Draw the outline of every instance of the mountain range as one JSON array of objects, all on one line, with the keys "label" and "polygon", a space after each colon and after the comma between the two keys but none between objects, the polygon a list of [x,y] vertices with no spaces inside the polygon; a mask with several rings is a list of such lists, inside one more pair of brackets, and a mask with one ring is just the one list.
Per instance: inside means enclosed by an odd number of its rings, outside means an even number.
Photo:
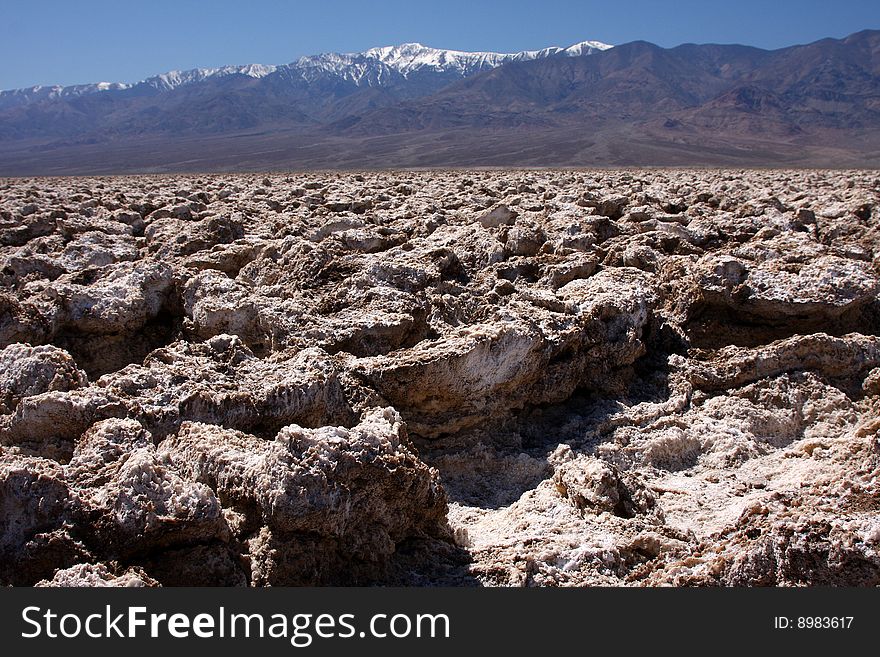
[{"label": "mountain range", "polygon": [[641,41],[613,46],[594,41],[517,53],[465,52],[436,49],[414,43],[371,49],[360,53],[311,55],[285,65],[249,65],[166,73],[137,82],[38,87],[0,92],[0,175],[29,175],[270,169],[477,166],[641,166],[653,165],[874,166],[880,165],[880,31],[868,30],[845,37],[771,51],[740,45],[688,44],[668,49]]}]

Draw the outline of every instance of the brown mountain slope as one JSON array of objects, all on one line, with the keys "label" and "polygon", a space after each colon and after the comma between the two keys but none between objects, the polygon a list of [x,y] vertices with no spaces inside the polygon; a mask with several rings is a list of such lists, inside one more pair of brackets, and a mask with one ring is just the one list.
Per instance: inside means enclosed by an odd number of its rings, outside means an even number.
[{"label": "brown mountain slope", "polygon": [[628,43],[594,55],[510,63],[449,85],[433,93],[422,79],[412,90],[399,80],[395,89],[357,89],[270,77],[262,79],[212,81],[165,94],[95,97],[41,104],[0,112],[0,175],[206,170],[240,170],[357,167],[481,166],[712,165],[880,166],[880,31],[864,31],[840,40],[829,39],[774,51],[735,45],[683,45],[669,50],[644,42]]}]

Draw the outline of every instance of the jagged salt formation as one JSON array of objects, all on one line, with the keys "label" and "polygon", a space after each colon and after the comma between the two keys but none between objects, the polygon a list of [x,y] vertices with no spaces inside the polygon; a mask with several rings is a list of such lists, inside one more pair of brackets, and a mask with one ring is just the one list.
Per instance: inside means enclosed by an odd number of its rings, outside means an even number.
[{"label": "jagged salt formation", "polygon": [[873,172],[653,171],[390,172],[386,173],[8,180],[0,188],[0,580],[17,585],[88,586],[352,584],[648,585],[879,584],[880,342],[878,197],[880,181]]}]

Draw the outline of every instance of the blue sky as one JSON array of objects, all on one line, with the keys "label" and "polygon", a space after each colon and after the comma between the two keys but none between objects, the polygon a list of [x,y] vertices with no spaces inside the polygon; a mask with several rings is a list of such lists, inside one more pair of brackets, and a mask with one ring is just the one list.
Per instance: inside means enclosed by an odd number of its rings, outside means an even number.
[{"label": "blue sky", "polygon": [[594,39],[616,44],[642,39],[667,47],[689,42],[741,43],[772,49],[827,37],[840,37],[866,28],[880,29],[880,0],[726,0],[722,2],[684,0],[676,2],[609,0],[602,1],[546,0],[490,2],[479,0],[446,0],[430,2],[391,0],[313,0],[309,2],[273,0],[230,1],[156,0],[129,2],[122,0],[0,0],[0,90],[40,84],[69,84],[100,81],[135,81],[167,70],[249,63],[279,64],[289,62],[302,55],[330,51],[359,51],[373,46],[416,41],[437,47],[470,50],[518,51]]}]

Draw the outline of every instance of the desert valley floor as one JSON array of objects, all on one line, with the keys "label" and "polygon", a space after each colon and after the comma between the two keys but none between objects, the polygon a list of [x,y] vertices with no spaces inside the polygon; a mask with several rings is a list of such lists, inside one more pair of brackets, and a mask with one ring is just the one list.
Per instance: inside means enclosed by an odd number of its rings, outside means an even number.
[{"label": "desert valley floor", "polygon": [[875,171],[651,170],[426,171],[0,179],[0,583],[19,585],[252,585],[351,584],[555,586],[576,585],[880,585],[880,173]]}]

